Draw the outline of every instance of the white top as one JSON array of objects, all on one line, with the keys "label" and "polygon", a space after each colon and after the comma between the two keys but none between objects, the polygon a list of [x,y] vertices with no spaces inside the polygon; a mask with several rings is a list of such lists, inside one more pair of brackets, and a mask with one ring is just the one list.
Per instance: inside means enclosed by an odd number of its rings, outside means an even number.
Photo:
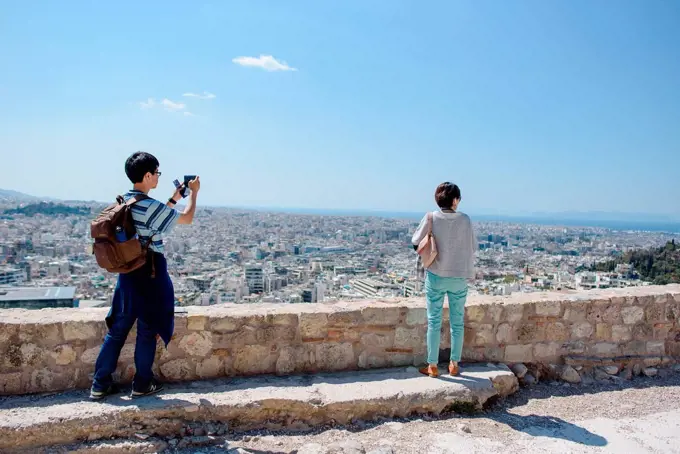
[{"label": "white top", "polygon": [[[433,222],[432,230],[438,253],[435,260],[427,270],[441,277],[457,277],[470,279],[475,277],[474,262],[474,254],[478,247],[476,239],[469,216],[459,212],[449,212],[435,211],[432,216]],[[427,213],[412,237],[412,243],[417,246],[428,233],[428,218]]]}]

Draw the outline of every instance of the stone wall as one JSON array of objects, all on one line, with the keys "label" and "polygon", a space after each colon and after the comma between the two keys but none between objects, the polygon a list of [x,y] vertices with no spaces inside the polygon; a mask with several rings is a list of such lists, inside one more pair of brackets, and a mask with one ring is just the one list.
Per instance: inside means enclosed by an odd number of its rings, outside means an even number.
[{"label": "stone wall", "polygon": [[[363,369],[421,364],[425,358],[426,309],[424,301],[418,299],[328,304],[259,305],[229,305],[188,308],[188,314],[177,314],[175,335],[167,350],[159,344],[154,371],[164,380],[178,381],[253,374],[291,374]],[[622,361],[644,358],[649,362],[674,362],[680,355],[680,284],[587,292],[518,294],[507,297],[470,296],[466,309],[464,360],[551,364],[602,359]],[[30,393],[88,387],[106,327],[103,321],[107,309],[47,309],[35,311],[12,309],[0,311],[0,394]],[[135,333],[134,328],[121,354],[119,367],[120,379],[128,383],[135,371],[133,358]],[[446,358],[450,339],[447,315],[442,327],[442,359]]]}]

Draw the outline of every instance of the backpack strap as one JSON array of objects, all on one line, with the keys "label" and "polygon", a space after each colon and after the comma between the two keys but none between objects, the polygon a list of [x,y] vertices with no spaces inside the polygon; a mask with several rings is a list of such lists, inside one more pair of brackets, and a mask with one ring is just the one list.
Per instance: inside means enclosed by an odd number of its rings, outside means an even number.
[{"label": "backpack strap", "polygon": [[148,199],[150,198],[148,195],[144,194],[136,194],[125,202],[123,198],[119,196],[123,201],[126,205],[130,206],[142,200]]}]

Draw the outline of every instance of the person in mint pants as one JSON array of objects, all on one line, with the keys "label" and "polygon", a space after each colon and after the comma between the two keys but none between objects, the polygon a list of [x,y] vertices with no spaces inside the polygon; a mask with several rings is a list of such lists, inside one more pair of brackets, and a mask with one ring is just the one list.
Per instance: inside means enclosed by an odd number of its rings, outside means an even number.
[{"label": "person in mint pants", "polygon": [[477,248],[477,243],[469,216],[457,211],[461,198],[460,188],[453,183],[444,182],[435,189],[435,200],[440,209],[430,215],[425,215],[412,238],[412,242],[415,248],[431,229],[438,251],[435,261],[425,270],[425,287],[428,325],[427,336],[427,366],[420,368],[421,373],[435,378],[439,375],[437,363],[439,358],[440,336],[444,298],[448,297],[451,338],[451,350],[449,366],[449,373],[456,376],[459,372],[458,362],[461,358],[464,336],[464,310],[467,294],[467,281],[475,278],[474,263],[474,255]]}]

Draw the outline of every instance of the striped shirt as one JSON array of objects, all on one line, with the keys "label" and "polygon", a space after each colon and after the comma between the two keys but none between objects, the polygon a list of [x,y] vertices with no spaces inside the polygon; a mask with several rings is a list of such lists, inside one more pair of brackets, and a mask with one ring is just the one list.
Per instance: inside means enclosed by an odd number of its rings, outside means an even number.
[{"label": "striped shirt", "polygon": [[[178,221],[180,214],[177,210],[171,208],[159,201],[152,198],[149,198],[135,203],[132,207],[132,215],[135,226],[140,239],[144,243],[150,242],[150,249],[156,252],[164,254],[163,239],[164,235],[168,234]],[[123,196],[126,201],[135,195],[144,194],[140,191],[134,190],[130,190]]]}]

